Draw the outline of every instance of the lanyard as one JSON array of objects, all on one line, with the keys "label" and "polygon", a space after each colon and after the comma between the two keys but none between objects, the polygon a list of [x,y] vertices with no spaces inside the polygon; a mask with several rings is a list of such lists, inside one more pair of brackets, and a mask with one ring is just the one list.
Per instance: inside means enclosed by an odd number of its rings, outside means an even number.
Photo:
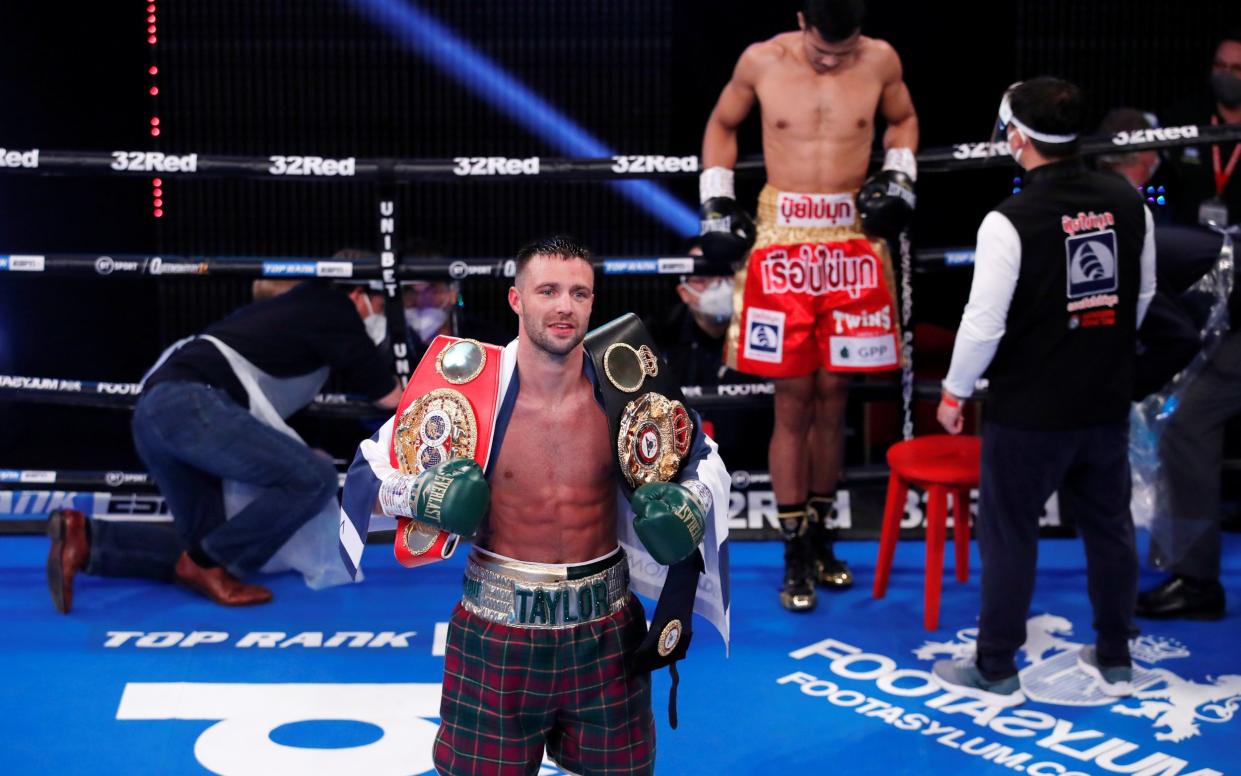
[{"label": "lanyard", "polygon": [[[1222,196],[1224,190],[1241,157],[1241,143],[1236,143],[1226,168],[1221,171],[1221,154],[1218,145],[1212,145],[1213,169],[1217,196]],[[1212,116],[1211,122],[1213,127],[1219,124],[1218,116]]]}]

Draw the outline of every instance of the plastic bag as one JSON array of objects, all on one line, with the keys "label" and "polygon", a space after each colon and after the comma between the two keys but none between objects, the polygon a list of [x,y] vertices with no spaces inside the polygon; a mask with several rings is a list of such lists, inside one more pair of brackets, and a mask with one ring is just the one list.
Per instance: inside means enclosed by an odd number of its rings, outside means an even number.
[{"label": "plastic bag", "polygon": [[1210,300],[1210,310],[1200,331],[1202,349],[1188,366],[1170,380],[1164,388],[1131,406],[1130,455],[1132,484],[1131,509],[1135,525],[1150,529],[1156,514],[1166,514],[1168,509],[1166,490],[1159,488],[1162,467],[1159,454],[1160,438],[1169,418],[1174,414],[1186,389],[1201,371],[1230,327],[1228,304],[1234,280],[1232,232],[1237,231],[1234,226],[1225,236],[1219,257],[1212,269],[1202,276],[1187,292]]}]

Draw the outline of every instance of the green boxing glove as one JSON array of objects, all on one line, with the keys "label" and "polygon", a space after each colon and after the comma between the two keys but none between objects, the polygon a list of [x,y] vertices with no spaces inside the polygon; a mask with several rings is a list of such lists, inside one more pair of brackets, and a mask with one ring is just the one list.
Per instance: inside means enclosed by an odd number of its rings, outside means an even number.
[{"label": "green boxing glove", "polygon": [[451,533],[469,537],[476,533],[489,506],[490,489],[480,466],[473,459],[459,458],[439,464],[418,475],[411,504],[416,519]]},{"label": "green boxing glove", "polygon": [[673,565],[690,556],[703,539],[705,530],[705,514],[709,510],[710,492],[700,482],[692,481],[683,485],[672,483],[656,482],[643,485],[634,492],[631,503],[635,513],[634,528],[641,542],[655,560],[664,565]]}]

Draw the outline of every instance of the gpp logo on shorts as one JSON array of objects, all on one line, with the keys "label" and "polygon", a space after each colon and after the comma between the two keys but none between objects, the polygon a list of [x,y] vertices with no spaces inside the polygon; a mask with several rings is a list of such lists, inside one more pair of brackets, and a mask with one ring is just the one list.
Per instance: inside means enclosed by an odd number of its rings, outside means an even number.
[{"label": "gpp logo on shorts", "polygon": [[848,368],[868,368],[889,366],[896,367],[898,352],[895,335],[890,334],[875,336],[833,336],[829,338],[829,346],[831,350],[830,363],[833,367]]},{"label": "gpp logo on shorts", "polygon": [[785,316],[783,312],[767,310],[759,308],[748,308],[746,312],[745,339],[742,356],[751,360],[777,364],[782,363]]},{"label": "gpp logo on shorts", "polygon": [[1067,297],[1073,299],[1100,293],[1112,292],[1117,289],[1117,242],[1114,230],[1106,230],[1066,238],[1067,282]]}]

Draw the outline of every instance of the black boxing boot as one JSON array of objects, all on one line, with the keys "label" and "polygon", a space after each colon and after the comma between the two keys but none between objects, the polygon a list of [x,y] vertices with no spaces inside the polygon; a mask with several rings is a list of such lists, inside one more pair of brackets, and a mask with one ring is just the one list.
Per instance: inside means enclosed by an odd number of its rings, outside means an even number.
[{"label": "black boxing boot", "polygon": [[809,612],[815,608],[817,601],[814,585],[814,563],[813,552],[807,533],[808,523],[804,509],[793,507],[778,507],[778,519],[784,539],[784,577],[780,593],[780,604],[790,612]]},{"label": "black boxing boot", "polygon": [[833,547],[835,536],[835,529],[826,527],[828,520],[836,515],[834,495],[812,494],[807,502],[806,509],[808,525],[808,536],[812,549],[816,584],[826,587],[843,590],[851,587],[854,581],[852,572],[844,561],[835,557]]}]

